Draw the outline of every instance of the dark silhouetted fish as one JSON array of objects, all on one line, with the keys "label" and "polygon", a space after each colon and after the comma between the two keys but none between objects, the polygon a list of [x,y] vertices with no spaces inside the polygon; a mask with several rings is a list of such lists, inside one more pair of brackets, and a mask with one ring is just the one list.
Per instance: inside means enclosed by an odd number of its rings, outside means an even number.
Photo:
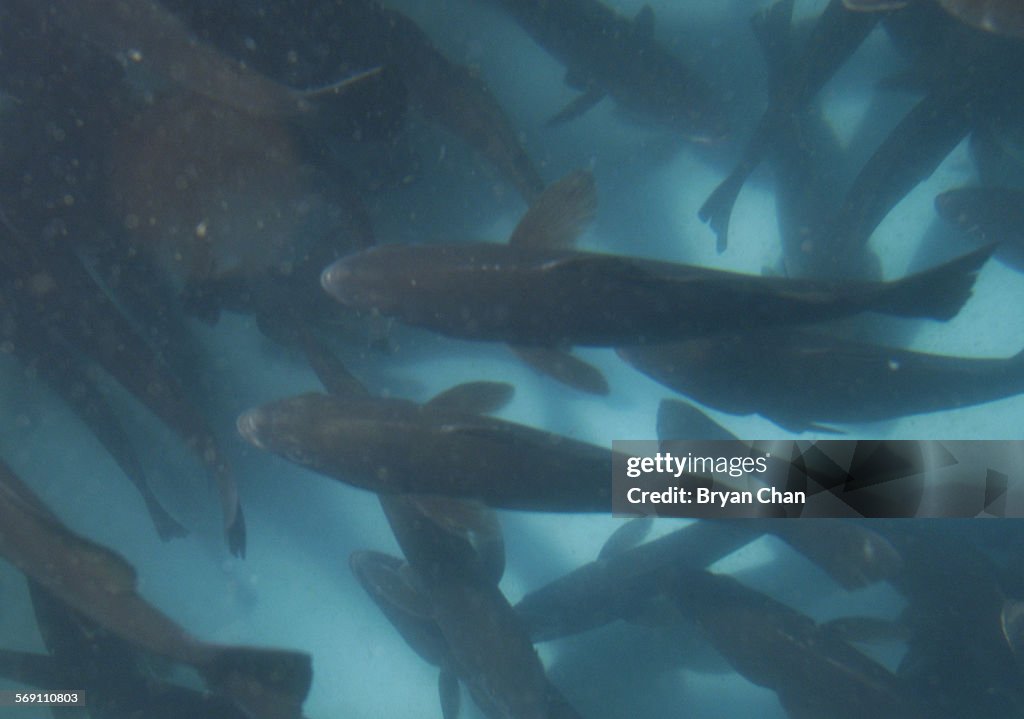
[{"label": "dark silhouetted fish", "polygon": [[[821,231],[841,203],[844,150],[833,127],[823,113],[820,101],[810,100],[805,104],[779,120],[769,154],[774,176],[774,191],[777,217],[782,246],[782,274],[789,277],[811,277],[836,276],[833,245],[822,241]],[[752,18],[752,28],[768,66],[770,94],[774,96],[785,91],[794,55],[799,46],[799,39],[806,36],[802,27],[792,27],[793,0],[781,0]],[[851,258],[851,264],[866,271],[845,273],[841,276],[877,279],[881,277],[879,261],[864,245],[860,253]]]},{"label": "dark silhouetted fish", "polygon": [[454,660],[442,632],[431,616],[429,601],[422,594],[422,588],[414,585],[408,565],[401,559],[373,551],[356,551],[349,557],[350,568],[363,588],[410,647],[426,662],[439,668],[439,695],[444,719],[457,719],[459,713],[460,693]]},{"label": "dark silhouetted fish", "polygon": [[377,72],[379,68],[349,78],[328,87],[308,92],[297,91],[275,82],[196,39],[182,22],[155,0],[52,0],[45,5],[48,17],[67,31],[76,34],[127,64],[135,64],[203,96],[246,113],[259,116],[289,116],[309,111],[316,95],[341,93],[348,86]]},{"label": "dark silhouetted fish", "polygon": [[699,210],[700,219],[709,222],[717,237],[718,250],[723,252],[727,245],[729,222],[737,197],[747,179],[776,141],[777,132],[784,131],[794,113],[802,108],[814,97],[860,45],[880,19],[878,15],[850,12],[845,9],[841,0],[831,0],[816,24],[802,51],[791,53],[791,66],[788,70],[789,80],[774,93],[769,105],[743,150],[740,160],[729,176],[718,185]]},{"label": "dark silhouetted fish", "polygon": [[0,279],[11,284],[12,290],[3,292],[8,301],[18,301],[17,315],[60,335],[65,342],[91,357],[184,441],[198,456],[218,487],[227,542],[233,554],[245,555],[245,524],[235,482],[212,431],[176,376],[93,279],[75,256],[62,250],[42,251],[0,214]]},{"label": "dark silhouetted fish", "polygon": [[418,587],[421,600],[443,636],[450,658],[447,662],[463,682],[485,715],[494,719],[573,719],[579,716],[548,680],[524,625],[497,585],[497,580],[482,570],[484,565],[467,542],[452,535],[425,516],[413,496],[381,496],[381,502],[392,529],[411,567],[412,584]]},{"label": "dark silhouetted fish", "polygon": [[196,639],[136,593],[136,572],[121,556],[68,530],[6,465],[0,462],[0,554],[28,577],[93,622],[142,650],[195,668],[215,691],[230,698],[255,719],[298,719],[312,680],[311,657],[302,653],[270,649],[254,649],[208,644]]},{"label": "dark silhouetted fish", "polygon": [[1024,393],[1024,353],[1005,359],[971,358],[937,355],[839,339],[818,333],[789,330],[782,332],[766,330],[747,333],[731,333],[677,343],[619,349],[619,354],[639,370],[668,387],[710,407],[734,414],[759,414],[794,432],[820,428],[820,423],[860,423],[969,406]]},{"label": "dark silhouetted fish", "polygon": [[0,335],[13,346],[13,350],[27,367],[38,373],[64,400],[96,437],[130,480],[139,492],[160,538],[164,540],[185,536],[188,532],[164,508],[150,487],[139,459],[117,416],[76,354],[56,337],[35,327],[32,318],[17,317],[15,308],[0,295],[0,314],[13,335],[0,331]]},{"label": "dark silhouetted fish", "polygon": [[939,195],[935,201],[936,210],[942,218],[956,226],[974,238],[983,242],[999,242],[995,256],[1020,271],[1024,271],[1024,190],[1020,189],[993,187],[970,187],[950,190]]},{"label": "dark silhouetted fish", "polygon": [[163,681],[147,671],[144,652],[70,608],[37,583],[30,580],[29,587],[33,608],[43,641],[50,656],[20,652],[0,652],[0,674],[46,691],[65,691],[71,687],[84,691],[84,701],[90,715],[96,717],[175,719],[186,716],[196,719],[243,719],[252,716],[225,697]]},{"label": "dark silhouetted fish", "polygon": [[[1024,714],[1024,683],[1013,643],[1007,635],[1007,607],[1014,603],[1007,595],[1007,584],[1018,583],[1017,575],[1002,568],[990,555],[1003,547],[990,547],[988,552],[977,540],[976,520],[938,520],[904,521],[879,519],[870,525],[892,543],[905,559],[904,568],[891,582],[908,600],[901,619],[910,634],[899,672],[904,681],[931,701],[937,716],[982,716],[1009,719]],[[998,540],[1003,546],[1020,535],[1012,519]]]},{"label": "dark silhouetted fish", "polygon": [[[194,0],[171,0],[167,3],[196,33],[233,57],[243,58],[266,75],[287,84],[332,82],[335,68],[383,67],[376,83],[365,82],[350,89],[351,94],[376,85],[383,91],[383,98],[370,98],[353,128],[335,128],[334,136],[372,136],[381,134],[382,125],[386,140],[394,141],[400,128],[406,97],[413,108],[467,143],[530,203],[543,189],[545,183],[523,147],[519,134],[483,79],[467,67],[452,62],[436,49],[427,34],[407,16],[370,0],[295,0],[286,4],[254,5],[239,2],[215,6]],[[324,108],[329,117],[317,117],[318,123],[335,121],[333,108]],[[313,141],[318,156],[329,155],[321,141]],[[276,51],[282,46],[292,50],[288,54]],[[356,99],[348,93],[342,100]],[[390,107],[399,104],[397,113]]]},{"label": "dark silhouetted fish", "polygon": [[848,275],[853,259],[864,248],[879,223],[917,185],[930,176],[976,125],[989,126],[991,117],[1003,117],[1016,107],[1019,90],[1015,70],[1024,60],[1024,45],[981,33],[955,22],[931,3],[920,3],[890,17],[886,26],[895,43],[910,50],[914,56],[912,75],[927,93],[896,126],[863,166],[835,215],[814,241],[830,248],[833,268],[828,275]]},{"label": "dark silhouetted fish", "polygon": [[563,0],[554,3],[543,0],[497,0],[531,37],[566,67],[566,84],[583,93],[552,119],[552,123],[568,121],[583,114],[607,95],[623,109],[698,142],[714,142],[725,138],[728,132],[724,111],[710,86],[654,40],[654,12],[646,4],[632,20],[622,16],[598,0]]},{"label": "dark silhouetted fish", "polygon": [[773,534],[815,563],[846,589],[856,589],[891,577],[901,569],[900,557],[885,538],[860,525],[834,520],[802,520],[797,523],[774,520],[748,520],[700,521],[646,543],[616,552],[602,553],[599,558],[524,596],[515,607],[535,641],[548,641],[594,629],[617,619],[633,620],[643,618],[660,594],[666,574],[674,568],[703,569],[766,534]]},{"label": "dark silhouetted fish", "polygon": [[976,271],[993,251],[985,248],[917,275],[889,282],[838,282],[759,277],[671,263],[560,249],[578,232],[594,204],[592,181],[588,173],[576,172],[552,186],[520,222],[508,245],[481,243],[409,245],[387,244],[340,260],[323,271],[322,286],[345,305],[398,318],[404,322],[455,337],[551,347],[570,345],[616,346],[654,342],[767,325],[808,323],[869,311],[905,316],[947,319],[955,315],[970,293]]},{"label": "dark silhouetted fish", "polygon": [[428,402],[425,406],[401,399],[362,397],[335,398],[316,394],[308,394],[273,402],[240,415],[237,425],[242,436],[254,445],[340,481],[383,494],[430,494],[479,500],[490,507],[539,511],[592,512],[610,511],[612,452],[595,446],[514,423]]},{"label": "dark silhouetted fish", "polygon": [[773,690],[791,718],[798,719],[829,716],[838,719],[907,719],[931,716],[903,682],[882,666],[820,627],[810,618],[768,596],[746,587],[732,577],[679,566],[670,580],[672,595],[683,613],[695,619],[709,640],[737,672],[753,683]]}]

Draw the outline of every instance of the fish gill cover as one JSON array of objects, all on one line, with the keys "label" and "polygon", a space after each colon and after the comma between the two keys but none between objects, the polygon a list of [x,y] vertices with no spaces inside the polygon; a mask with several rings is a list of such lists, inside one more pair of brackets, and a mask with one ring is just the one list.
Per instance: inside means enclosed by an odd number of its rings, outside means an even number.
[{"label": "fish gill cover", "polygon": [[[0,716],[51,717],[49,708],[7,705],[18,694],[84,690],[92,717],[664,717],[1022,717],[1024,529],[1018,520],[626,520],[610,516],[613,440],[954,440],[964,467],[993,465],[977,440],[1021,440],[1024,379],[1019,195],[1024,187],[1021,9],[1017,0],[690,2],[603,0],[229,0],[10,0],[0,6],[0,451],[0,511]],[[968,501],[994,517],[1020,506],[1022,489],[997,472]]]}]

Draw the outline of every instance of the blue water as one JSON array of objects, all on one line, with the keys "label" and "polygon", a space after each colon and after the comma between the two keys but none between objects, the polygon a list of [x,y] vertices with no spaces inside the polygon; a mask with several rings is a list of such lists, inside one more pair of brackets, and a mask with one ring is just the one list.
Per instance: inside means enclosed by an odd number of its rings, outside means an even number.
[{"label": "blue water", "polygon": [[[349,553],[366,547],[399,554],[374,496],[302,469],[247,445],[233,431],[239,413],[270,400],[320,388],[298,354],[264,339],[251,317],[226,312],[214,328],[192,320],[187,325],[199,348],[204,409],[238,478],[250,534],[246,560],[229,557],[221,539],[216,498],[200,466],[173,435],[108,379],[103,386],[131,413],[127,426],[158,494],[191,535],[166,544],[156,538],[138,495],[87,428],[10,354],[0,354],[0,453],[72,529],[123,554],[139,571],[139,592],[196,636],[212,642],[294,648],[314,656],[314,685],[303,712],[309,719],[439,716],[435,670],[410,651],[356,582],[347,565]],[[745,0],[722,2],[606,0],[627,17],[649,3],[655,11],[657,38],[721,90],[736,128],[729,145],[709,150],[638,124],[605,100],[582,118],[555,129],[543,124],[574,95],[563,83],[564,69],[497,10],[469,0],[386,2],[417,21],[447,58],[477,69],[515,124],[531,156],[549,183],[581,166],[595,174],[600,202],[597,220],[578,242],[581,248],[758,273],[778,265],[780,244],[770,172],[763,167],[744,188],[733,214],[728,251],[718,255],[713,232],[697,218],[697,208],[726,173],[766,101],[766,73],[745,22],[762,3]],[[421,401],[466,380],[500,380],[516,385],[516,398],[498,416],[606,447],[615,439],[653,439],[658,402],[672,393],[622,363],[612,350],[582,349],[577,354],[604,370],[613,391],[607,398],[587,398],[530,371],[502,347],[440,338],[426,332],[394,327],[394,353],[384,358],[356,343],[342,355],[352,371],[378,392]],[[538,649],[553,679],[586,717],[785,717],[776,697],[715,663],[693,627],[667,642],[657,630],[622,626]],[[414,181],[372,196],[369,210],[381,241],[505,240],[526,207],[513,191],[489,192],[494,173],[455,139],[412,114],[407,126],[408,140],[422,160]],[[1005,357],[1024,347],[1024,283],[1014,270],[992,261],[984,267],[969,305],[952,322],[897,325],[904,342],[915,349],[954,355]],[[822,621],[843,613],[895,617],[904,601],[886,584],[844,593],[804,559],[776,541],[760,540],[715,566]],[[564,516],[504,512],[509,567],[501,586],[510,601],[592,559],[620,521],[609,516]],[[968,245],[935,224],[934,195],[977,179],[965,143],[886,217],[871,239],[888,279],[965,250]],[[885,35],[876,31],[820,97],[854,167],[868,156],[863,137],[879,138],[900,116],[872,112],[876,81],[895,55]],[[976,407],[855,427],[850,436],[894,438],[1017,438],[1024,415],[1024,398],[1013,397]],[[26,591],[17,571],[0,562],[0,636],[4,648],[43,651]],[[757,416],[737,417],[708,412],[741,438],[786,438],[787,432]],[[263,194],[238,201],[236,220],[268,201]],[[825,3],[798,2],[798,16],[814,16]],[[684,666],[670,659],[682,646],[696,659]],[[655,535],[675,529],[680,522],[660,520]],[[466,694],[464,716],[478,716]],[[0,715],[34,718],[32,710]],[[893,669],[898,655],[878,658]]]}]

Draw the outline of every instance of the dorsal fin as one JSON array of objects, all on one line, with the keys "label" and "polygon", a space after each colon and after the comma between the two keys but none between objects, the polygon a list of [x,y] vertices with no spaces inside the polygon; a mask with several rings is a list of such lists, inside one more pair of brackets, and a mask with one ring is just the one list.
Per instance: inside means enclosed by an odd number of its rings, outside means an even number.
[{"label": "dorsal fin", "polygon": [[637,38],[643,41],[653,43],[654,39],[654,27],[655,19],[653,10],[650,5],[645,4],[637,13],[633,21],[634,33]]},{"label": "dorsal fin", "polygon": [[431,410],[440,410],[473,414],[486,414],[495,412],[506,406],[511,400],[514,395],[515,389],[510,383],[480,381],[474,382],[462,383],[440,393],[427,402],[424,407]]},{"label": "dorsal fin", "polygon": [[596,188],[593,176],[588,170],[576,170],[547,188],[535,202],[520,221],[509,240],[510,246],[552,249],[562,249],[570,247],[595,216],[597,208]]}]

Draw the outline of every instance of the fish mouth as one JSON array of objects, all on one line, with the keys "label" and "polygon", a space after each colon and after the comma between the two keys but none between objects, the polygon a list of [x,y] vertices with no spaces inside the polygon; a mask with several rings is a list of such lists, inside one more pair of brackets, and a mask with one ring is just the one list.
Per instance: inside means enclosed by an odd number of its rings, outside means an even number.
[{"label": "fish mouth", "polygon": [[240,435],[251,444],[262,449],[266,449],[261,437],[261,431],[265,423],[264,413],[258,409],[253,409],[245,412],[239,416],[236,422],[236,427]]}]

